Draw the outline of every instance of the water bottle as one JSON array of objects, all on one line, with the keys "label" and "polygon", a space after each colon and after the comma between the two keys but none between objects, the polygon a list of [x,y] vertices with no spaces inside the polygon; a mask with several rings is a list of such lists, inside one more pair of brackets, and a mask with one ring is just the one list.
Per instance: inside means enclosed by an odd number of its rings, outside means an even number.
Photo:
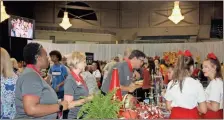
[{"label": "water bottle", "polygon": [[148,97],[147,99],[147,93],[145,91],[145,99],[144,101],[143,99],[144,103],[149,104],[150,101]]}]

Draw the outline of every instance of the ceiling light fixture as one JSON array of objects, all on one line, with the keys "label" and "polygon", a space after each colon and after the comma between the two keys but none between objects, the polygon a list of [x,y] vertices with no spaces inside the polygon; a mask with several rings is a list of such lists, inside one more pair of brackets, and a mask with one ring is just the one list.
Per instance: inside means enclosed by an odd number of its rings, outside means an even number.
[{"label": "ceiling light fixture", "polygon": [[70,27],[72,26],[72,25],[69,20],[68,16],[68,12],[66,12],[67,8],[67,0],[65,4],[65,9],[64,16],[61,23],[59,25],[66,30]]},{"label": "ceiling light fixture", "polygon": [[175,23],[176,24],[177,24],[184,19],[184,16],[182,16],[181,11],[181,9],[179,7],[179,1],[175,1],[174,4],[174,8],[173,8],[171,16],[168,17],[168,19]]},{"label": "ceiling light fixture", "polygon": [[68,12],[64,12],[64,16],[62,21],[59,25],[66,30],[70,27],[72,26],[72,25],[69,20],[68,16]]},{"label": "ceiling light fixture", "polygon": [[2,22],[7,19],[11,17],[6,13],[5,8],[4,4],[3,6],[3,1],[1,1],[1,11],[0,22]]}]

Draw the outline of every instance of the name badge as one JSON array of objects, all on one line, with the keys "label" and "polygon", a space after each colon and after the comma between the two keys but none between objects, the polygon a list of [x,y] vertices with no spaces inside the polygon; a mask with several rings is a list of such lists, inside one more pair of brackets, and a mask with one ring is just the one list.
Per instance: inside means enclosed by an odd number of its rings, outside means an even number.
[{"label": "name badge", "polygon": [[52,75],[59,76],[57,75],[61,75],[61,72],[52,72]]},{"label": "name badge", "polygon": [[78,81],[77,82],[76,80],[76,83],[79,87],[82,83]]},{"label": "name badge", "polygon": [[131,77],[127,76],[127,80],[130,80],[130,78]]}]

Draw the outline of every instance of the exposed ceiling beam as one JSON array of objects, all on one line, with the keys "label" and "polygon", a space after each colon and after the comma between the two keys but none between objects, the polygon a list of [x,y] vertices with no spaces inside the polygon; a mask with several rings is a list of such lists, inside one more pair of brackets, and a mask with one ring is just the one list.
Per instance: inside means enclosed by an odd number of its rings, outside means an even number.
[{"label": "exposed ceiling beam", "polygon": [[[80,16],[77,16],[69,12],[67,13],[69,14],[76,18],[81,20],[82,21],[95,26],[99,26],[86,20],[81,18]],[[65,12],[65,10],[61,9],[61,10]]]},{"label": "exposed ceiling beam", "polygon": [[[85,7],[72,5],[66,5],[66,8],[76,9],[85,10],[91,10],[96,11],[98,9],[94,9],[90,7]],[[57,5],[58,8],[65,8],[65,5]]]},{"label": "exposed ceiling beam", "polygon": [[95,12],[93,12],[79,16],[80,18],[90,15],[95,14]]},{"label": "exposed ceiling beam", "polygon": [[66,8],[74,9],[87,10],[92,10],[96,12],[96,11],[105,10],[120,10],[117,8],[97,8],[93,7],[95,8],[91,7],[86,7],[74,5],[69,5],[65,6],[65,4],[61,4],[56,6],[58,8],[63,8],[68,7]]},{"label": "exposed ceiling beam", "polygon": [[176,39],[164,40],[160,39],[162,40],[131,40],[127,42],[134,43],[180,43],[178,42],[182,43],[186,41],[184,40]]}]

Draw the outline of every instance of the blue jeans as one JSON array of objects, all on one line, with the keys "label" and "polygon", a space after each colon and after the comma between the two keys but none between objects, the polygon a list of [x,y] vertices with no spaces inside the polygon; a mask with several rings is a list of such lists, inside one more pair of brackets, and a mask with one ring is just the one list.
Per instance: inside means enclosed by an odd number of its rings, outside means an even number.
[{"label": "blue jeans", "polygon": [[58,99],[63,99],[64,97],[64,91],[59,91],[61,92],[57,92]]}]

